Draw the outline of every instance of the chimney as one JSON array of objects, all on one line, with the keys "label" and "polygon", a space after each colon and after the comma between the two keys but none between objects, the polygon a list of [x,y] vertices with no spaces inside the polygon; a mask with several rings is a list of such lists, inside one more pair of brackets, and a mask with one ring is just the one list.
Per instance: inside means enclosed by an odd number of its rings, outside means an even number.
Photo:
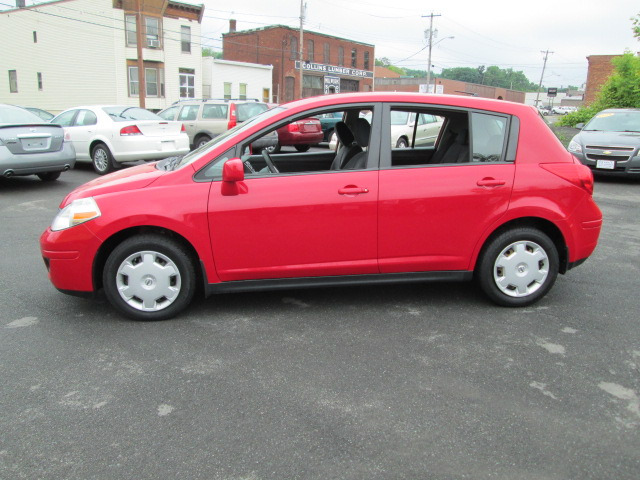
[{"label": "chimney", "polygon": [[19,8],[25,8],[26,4],[26,0],[16,0],[16,7]]},{"label": "chimney", "polygon": [[[236,20],[234,19],[230,19],[229,24],[229,33],[235,33],[236,31]],[[17,0],[19,1],[21,0]]]}]

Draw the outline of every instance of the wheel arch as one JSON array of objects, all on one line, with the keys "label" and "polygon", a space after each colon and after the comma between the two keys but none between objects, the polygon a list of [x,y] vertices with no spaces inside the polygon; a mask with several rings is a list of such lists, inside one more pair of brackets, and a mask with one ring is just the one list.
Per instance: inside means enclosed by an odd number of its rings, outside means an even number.
[{"label": "wheel arch", "polygon": [[495,229],[486,237],[474,261],[473,270],[476,271],[479,263],[487,247],[493,239],[510,229],[527,227],[539,230],[548,236],[554,244],[558,252],[559,262],[559,273],[564,274],[568,269],[568,265],[569,253],[566,240],[562,232],[558,226],[551,221],[540,217],[519,217],[521,218],[512,219],[506,222]]},{"label": "wheel arch", "polygon": [[167,228],[155,226],[137,226],[118,231],[105,240],[100,247],[94,258],[92,270],[92,278],[95,292],[103,287],[102,280],[102,274],[108,257],[119,244],[131,237],[141,234],[155,234],[169,238],[177,242],[184,250],[188,255],[193,263],[194,269],[196,273],[196,293],[202,294],[206,280],[206,275],[198,254],[195,248],[185,237],[174,231]]},{"label": "wheel arch", "polygon": [[112,156],[113,154],[113,149],[112,147],[106,139],[100,138],[95,138],[90,142],[89,147],[89,155],[91,159],[92,157],[93,150],[98,144],[102,144],[106,146],[109,150]]}]

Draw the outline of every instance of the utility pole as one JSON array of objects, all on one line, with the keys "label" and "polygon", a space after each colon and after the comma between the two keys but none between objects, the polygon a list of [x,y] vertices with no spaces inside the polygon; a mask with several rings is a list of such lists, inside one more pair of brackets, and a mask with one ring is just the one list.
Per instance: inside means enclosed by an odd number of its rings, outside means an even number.
[{"label": "utility pole", "polygon": [[[441,16],[442,15],[434,15],[433,12],[427,16],[430,17],[430,25],[428,33],[429,33],[428,46],[429,47],[428,54],[428,59],[427,82],[427,93],[429,92],[431,76],[431,61],[432,51],[433,37],[437,35],[437,31],[434,33],[433,26],[433,18]],[[423,15],[423,18],[427,17]],[[435,93],[435,87],[434,90]]]},{"label": "utility pole", "polygon": [[136,35],[137,57],[138,79],[138,86],[139,104],[140,108],[145,108],[146,88],[146,84],[144,67],[143,50],[142,22],[141,1],[137,0],[136,4],[137,8],[136,17]]},{"label": "utility pole", "polygon": [[543,80],[545,70],[548,57],[548,55],[553,53],[555,52],[549,51],[548,49],[545,51],[540,52],[546,56],[544,56],[544,60],[542,72],[539,84],[536,98],[535,102],[535,106],[538,107],[540,90]]},{"label": "utility pole", "polygon": [[299,43],[299,61],[300,65],[299,80],[299,98],[302,99],[303,97],[303,26],[304,22],[305,8],[304,0],[300,0],[300,20]]}]

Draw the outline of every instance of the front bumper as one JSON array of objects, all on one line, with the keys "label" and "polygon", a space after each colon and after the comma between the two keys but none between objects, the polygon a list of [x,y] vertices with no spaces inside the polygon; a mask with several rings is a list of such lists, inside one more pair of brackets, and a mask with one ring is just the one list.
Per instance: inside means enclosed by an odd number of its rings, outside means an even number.
[{"label": "front bumper", "polygon": [[94,291],[93,272],[93,263],[102,242],[83,224],[64,230],[54,232],[49,228],[41,235],[40,240],[41,253],[48,272],[49,279],[56,288],[66,293],[76,292],[76,294],[81,292],[89,293]]},{"label": "front bumper", "polygon": [[[597,151],[588,150],[582,153],[571,153],[579,159],[581,163],[590,168],[595,174],[610,175],[619,175],[640,176],[640,151],[634,156],[614,155],[604,154],[604,152],[609,150]],[[613,163],[613,168],[602,168],[602,161],[599,166],[598,160],[607,160]]]}]

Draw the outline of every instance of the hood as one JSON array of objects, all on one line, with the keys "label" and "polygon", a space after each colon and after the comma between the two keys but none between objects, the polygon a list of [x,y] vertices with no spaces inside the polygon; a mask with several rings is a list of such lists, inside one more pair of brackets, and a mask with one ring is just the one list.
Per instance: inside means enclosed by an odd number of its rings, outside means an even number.
[{"label": "hood", "polygon": [[615,146],[623,146],[636,147],[640,146],[640,132],[617,132],[595,131],[587,131],[583,130],[574,137],[574,140],[586,145],[600,146],[604,147]]},{"label": "hood", "polygon": [[156,163],[154,163],[125,168],[107,175],[99,177],[75,189],[65,197],[59,207],[62,208],[72,201],[79,198],[84,198],[116,192],[145,188],[167,172],[163,170],[156,169]]}]

